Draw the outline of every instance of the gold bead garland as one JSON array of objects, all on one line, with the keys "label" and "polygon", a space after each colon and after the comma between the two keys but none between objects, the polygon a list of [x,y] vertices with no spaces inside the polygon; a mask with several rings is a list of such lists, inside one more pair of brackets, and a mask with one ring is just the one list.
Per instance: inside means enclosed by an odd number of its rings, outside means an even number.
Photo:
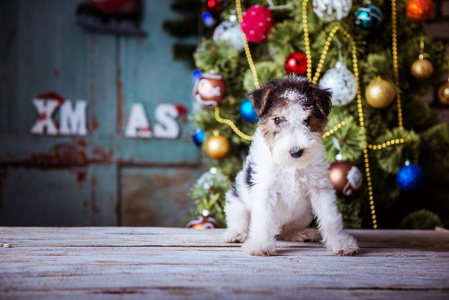
[{"label": "gold bead garland", "polygon": [[[220,116],[219,107],[215,107],[215,117],[216,119],[219,123],[226,124],[231,127],[232,130],[240,137],[246,140],[251,141],[252,141],[252,137],[241,132],[235,124],[231,120],[222,118]],[[323,134],[323,139],[328,137],[333,134],[347,124],[344,120],[331,129]]]},{"label": "gold bead garland", "polygon": [[334,127],[328,131],[323,135],[323,138],[326,138],[333,134],[344,126],[347,125],[345,121],[343,121],[341,122]]},{"label": "gold bead garland", "polygon": [[308,22],[307,13],[308,9],[307,8],[308,0],[304,0],[302,4],[302,13],[303,27],[303,31],[305,44],[307,63],[307,76],[310,81],[312,78],[312,61],[310,45],[309,33],[308,26]]},{"label": "gold bead garland", "polygon": [[[396,0],[392,0],[391,2],[392,16],[392,46],[393,66],[396,86],[399,88],[399,77],[398,64],[397,41],[397,23],[396,19],[397,15]],[[398,125],[401,129],[403,126],[403,121],[402,108],[401,97],[400,93],[396,93],[397,108],[398,120]]]},{"label": "gold bead garland", "polygon": [[407,138],[396,139],[390,140],[378,145],[374,145],[370,144],[368,146],[369,149],[374,150],[381,150],[387,147],[400,144],[408,143],[413,141],[413,139],[409,136],[405,137]]},{"label": "gold bead garland", "polygon": [[[244,48],[248,63],[251,70],[254,81],[254,82],[256,89],[260,89],[260,86],[257,73],[250,51],[247,39],[245,34],[242,30],[242,39],[244,46]],[[238,19],[240,24],[244,21],[243,20],[241,5],[241,1],[240,0],[236,0],[236,7]]]},{"label": "gold bead garland", "polygon": [[[242,32],[242,39],[244,47],[245,54],[252,74],[255,86],[257,89],[260,88],[257,72],[254,62],[252,58],[247,39],[245,33]],[[239,130],[237,126],[230,120],[221,118],[220,115],[219,107],[215,107],[215,118],[219,123],[226,124],[231,127],[232,130],[240,137],[248,141],[252,141],[252,137],[246,134]],[[241,0],[236,0],[236,7],[238,19],[240,24],[243,22],[242,12],[241,5]]]},{"label": "gold bead garland", "polygon": [[232,121],[228,119],[224,119],[220,117],[219,111],[219,107],[215,107],[215,117],[216,119],[219,123],[226,124],[231,127],[232,130],[240,137],[246,140],[251,141],[252,141],[252,137],[241,132],[238,128]]},{"label": "gold bead garland", "polygon": [[[362,101],[360,89],[360,85],[358,68],[357,51],[355,42],[351,35],[345,30],[339,26],[335,26],[329,34],[324,46],[316,72],[312,82],[317,82],[319,78],[322,68],[328,52],[331,41],[338,30],[341,30],[346,37],[351,41],[352,51],[352,58],[354,74],[357,82],[357,105],[359,121],[360,126],[364,132],[366,140],[365,125]],[[372,218],[373,228],[377,230],[377,221],[374,200],[374,196],[371,178],[368,148],[368,144],[366,144],[363,150],[366,176],[368,188],[368,194]],[[310,50],[310,41],[308,33],[308,28],[307,13],[304,8],[306,8],[308,0],[303,0],[303,9],[304,39],[306,48],[306,52]],[[311,58],[308,62],[308,75],[309,73],[309,65],[311,75],[312,63]]]}]

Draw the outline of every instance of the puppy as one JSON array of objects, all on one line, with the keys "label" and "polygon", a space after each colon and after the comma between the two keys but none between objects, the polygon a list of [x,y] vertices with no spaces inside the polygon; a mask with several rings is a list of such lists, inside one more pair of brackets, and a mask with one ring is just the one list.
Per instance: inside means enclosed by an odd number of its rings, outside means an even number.
[{"label": "puppy", "polygon": [[357,241],[343,231],[342,218],[337,208],[335,192],[328,176],[329,165],[324,156],[324,147],[321,140],[331,107],[331,93],[318,87],[305,77],[287,76],[281,79],[268,82],[261,88],[251,93],[249,97],[259,118],[258,125],[247,157],[242,170],[238,174],[232,189],[227,192],[225,210],[228,227],[223,236],[225,242],[244,242],[242,248],[244,253],[256,256],[268,256],[276,254],[276,238],[293,241],[317,240],[321,237],[315,230],[307,228],[315,215],[318,221],[322,240],[330,252],[341,255],[352,255],[358,251]]}]

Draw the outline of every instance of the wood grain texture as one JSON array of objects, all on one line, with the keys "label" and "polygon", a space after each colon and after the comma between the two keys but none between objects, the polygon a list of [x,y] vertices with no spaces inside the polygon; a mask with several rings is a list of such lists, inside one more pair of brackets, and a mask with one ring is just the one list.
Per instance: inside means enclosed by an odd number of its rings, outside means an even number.
[{"label": "wood grain texture", "polygon": [[320,243],[278,242],[279,255],[274,257],[251,257],[242,253],[239,244],[224,244],[220,239],[221,229],[199,231],[181,228],[97,227],[58,228],[28,227],[0,227],[0,243],[10,243],[13,248],[0,248],[0,299],[54,299],[63,297],[81,299],[116,299],[121,298],[172,299],[296,299],[301,297],[316,299],[330,298],[355,299],[405,298],[414,299],[447,299],[449,295],[449,233],[433,231],[354,230],[348,231],[360,241],[361,254],[351,257],[335,256],[327,252]]}]

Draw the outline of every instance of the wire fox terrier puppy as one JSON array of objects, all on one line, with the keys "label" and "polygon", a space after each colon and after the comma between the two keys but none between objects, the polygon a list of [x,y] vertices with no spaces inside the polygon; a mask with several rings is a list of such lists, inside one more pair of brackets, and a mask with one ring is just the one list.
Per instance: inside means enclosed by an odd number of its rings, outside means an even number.
[{"label": "wire fox terrier puppy", "polygon": [[326,246],[331,253],[342,255],[352,255],[358,251],[357,241],[343,231],[342,218],[337,208],[335,192],[328,176],[329,165],[324,156],[324,147],[322,143],[322,137],[331,107],[331,93],[318,87],[304,77],[288,76],[281,79],[268,82],[262,88],[251,93],[249,97],[259,118],[258,125],[247,157],[242,170],[238,174],[232,189],[227,192],[225,210],[228,228],[223,235],[225,242],[244,242],[242,248],[244,253],[257,256],[267,256],[276,254],[275,238],[291,241],[319,240],[320,236],[316,230],[307,228],[315,215],[318,220],[320,233]]}]

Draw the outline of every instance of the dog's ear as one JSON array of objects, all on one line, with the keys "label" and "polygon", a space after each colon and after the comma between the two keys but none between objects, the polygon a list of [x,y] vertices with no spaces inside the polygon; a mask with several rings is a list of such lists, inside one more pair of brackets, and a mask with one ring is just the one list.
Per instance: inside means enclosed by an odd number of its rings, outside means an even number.
[{"label": "dog's ear", "polygon": [[265,86],[249,94],[248,97],[252,104],[253,104],[253,108],[255,111],[258,117],[260,117],[264,112],[268,110],[269,106],[269,102],[268,100],[269,96],[273,89],[273,87],[271,86]]},{"label": "dog's ear", "polygon": [[331,103],[332,94],[329,90],[325,89],[317,88],[313,88],[312,95],[315,101],[316,106],[323,116],[327,118],[329,115],[331,110],[332,102]]}]

